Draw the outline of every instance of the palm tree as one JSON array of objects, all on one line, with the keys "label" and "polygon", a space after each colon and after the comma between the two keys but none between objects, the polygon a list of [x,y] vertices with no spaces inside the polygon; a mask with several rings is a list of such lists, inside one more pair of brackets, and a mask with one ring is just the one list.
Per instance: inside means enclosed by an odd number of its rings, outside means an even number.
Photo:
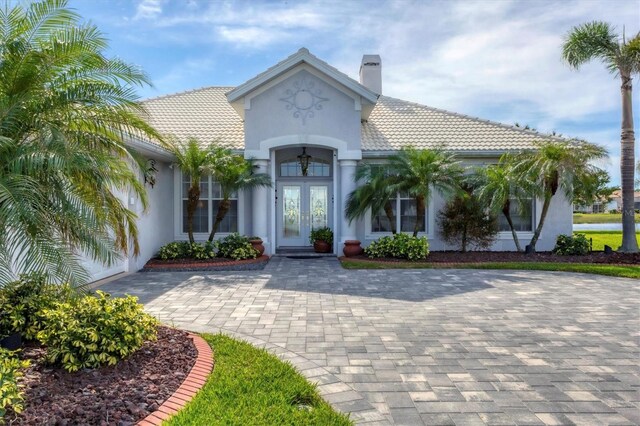
[{"label": "palm tree", "polygon": [[570,66],[576,69],[593,59],[600,59],[612,73],[618,74],[621,79],[622,110],[621,155],[622,221],[623,231],[622,245],[619,251],[628,252],[638,252],[638,246],[635,235],[634,198],[634,147],[635,143],[632,107],[632,75],[640,73],[640,33],[636,34],[631,40],[627,41],[623,34],[622,40],[615,32],[615,28],[604,22],[595,21],[574,27],[567,36],[564,43],[562,56]]},{"label": "palm tree", "polygon": [[383,210],[389,222],[392,234],[396,234],[396,221],[391,200],[396,195],[389,183],[389,171],[384,166],[367,163],[362,163],[357,166],[355,176],[356,182],[362,182],[362,184],[348,196],[345,212],[345,217],[351,221],[363,217],[370,210],[375,213]]},{"label": "palm tree", "polygon": [[520,211],[530,208],[531,200],[533,191],[529,183],[514,172],[512,165],[513,161],[511,155],[505,154],[501,158],[498,164],[476,169],[472,179],[475,194],[483,205],[485,205],[494,214],[503,214],[509,226],[518,252],[522,250],[511,215],[511,209],[513,205]]},{"label": "palm tree", "polygon": [[135,214],[121,200],[125,192],[137,195],[146,209],[147,203],[146,191],[140,179],[142,159],[127,147],[124,140],[130,136],[151,139],[160,137],[144,120],[144,111],[138,102],[134,86],[148,84],[147,75],[121,60],[104,57],[107,42],[95,26],[80,22],[80,17],[66,6],[66,1],[46,0],[29,4],[6,2],[0,8],[0,164],[0,283],[13,279],[17,273],[36,271],[47,274],[50,279],[82,284],[89,276],[80,263],[81,255],[109,264],[122,254],[128,254],[131,240],[134,256],[139,252]]},{"label": "palm tree", "polygon": [[583,194],[588,191],[588,187],[582,187],[582,182],[591,182],[595,174],[602,170],[592,165],[592,161],[606,157],[607,153],[604,148],[590,143],[574,141],[574,143],[566,142],[537,142],[537,149],[519,154],[514,157],[514,171],[518,176],[518,181],[529,181],[533,194],[543,199],[543,204],[540,218],[529,245],[534,250],[544,225],[545,221],[552,199],[559,190],[563,191],[568,201],[572,202],[575,189]]},{"label": "palm tree", "polygon": [[190,185],[188,190],[187,211],[187,230],[190,243],[196,242],[193,235],[193,222],[195,214],[201,194],[200,184],[203,178],[210,173],[214,158],[212,154],[214,148],[213,144],[205,148],[201,148],[199,143],[196,139],[192,138],[184,144],[180,144],[174,141],[167,141],[163,144],[175,157],[175,163],[179,167],[183,174],[190,176]]},{"label": "palm tree", "polygon": [[213,241],[220,224],[223,220],[231,207],[231,203],[230,199],[233,194],[241,190],[249,190],[256,187],[272,187],[272,182],[270,176],[265,173],[253,173],[254,166],[252,162],[239,155],[233,154],[229,149],[221,148],[216,148],[212,153],[212,175],[221,188],[222,198],[219,204],[214,224],[208,240]]},{"label": "palm tree", "polygon": [[389,158],[389,164],[392,174],[389,179],[390,183],[390,190],[400,193],[407,193],[416,200],[416,221],[413,232],[414,238],[418,233],[425,219],[426,203],[430,200],[433,190],[443,193],[459,192],[460,186],[462,169],[452,154],[446,152],[440,149],[422,150],[417,150],[413,148],[406,148]]}]

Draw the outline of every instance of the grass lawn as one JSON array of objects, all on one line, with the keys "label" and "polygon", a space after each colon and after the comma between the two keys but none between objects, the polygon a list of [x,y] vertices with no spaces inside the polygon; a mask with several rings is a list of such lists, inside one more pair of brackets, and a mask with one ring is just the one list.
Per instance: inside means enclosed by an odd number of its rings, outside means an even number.
[{"label": "grass lawn", "polygon": [[[600,251],[604,250],[604,245],[609,245],[613,250],[617,250],[622,242],[622,231],[574,231],[574,234],[578,233],[586,235],[587,239],[592,238],[593,242],[592,250],[596,251]],[[636,238],[640,241],[640,232],[636,234]]]},{"label": "grass lawn", "polygon": [[345,415],[335,412],[319,395],[315,388],[289,364],[281,361],[264,350],[221,334],[216,335],[205,334],[201,335],[213,348],[215,360],[214,369],[206,384],[187,406],[163,424],[168,425],[321,425],[350,425],[353,423]]},{"label": "grass lawn", "polygon": [[[622,217],[620,213],[611,214],[609,213],[595,213],[589,214],[577,213],[573,213],[573,224],[583,224],[606,223],[622,223]],[[636,222],[640,222],[640,213],[635,215]]]},{"label": "grass lawn", "polygon": [[[572,272],[589,273],[619,277],[634,278],[640,279],[640,267],[599,264],[557,263],[547,262],[491,262],[489,263],[469,263],[456,265],[455,268],[462,269],[500,269],[523,270],[539,270]],[[382,262],[358,260],[342,260],[341,263],[345,269],[432,269],[439,268],[438,264],[423,262],[424,263],[400,262]]]}]

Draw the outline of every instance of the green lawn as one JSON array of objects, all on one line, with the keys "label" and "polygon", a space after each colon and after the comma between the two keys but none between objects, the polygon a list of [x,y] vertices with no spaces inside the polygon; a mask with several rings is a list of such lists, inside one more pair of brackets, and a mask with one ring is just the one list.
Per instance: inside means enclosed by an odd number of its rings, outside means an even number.
[{"label": "green lawn", "polygon": [[[574,213],[573,216],[573,224],[582,224],[605,223],[622,223],[622,217],[620,213],[611,214],[609,213],[594,213],[590,214]],[[640,222],[640,213],[635,215],[636,222]]]},{"label": "green lawn", "polygon": [[[537,270],[558,271],[587,273],[630,278],[640,278],[640,267],[632,266],[593,264],[565,263],[539,262],[491,262],[489,263],[475,263],[457,264],[454,268],[463,269],[501,269],[524,270]],[[345,259],[340,262],[345,269],[430,269],[441,268],[437,263],[419,262],[382,262],[359,260],[347,260]]]},{"label": "green lawn", "polygon": [[[604,250],[604,245],[609,245],[613,250],[617,250],[621,244],[622,240],[622,231],[574,231],[574,234],[579,233],[586,235],[587,239],[592,238],[593,242],[592,250],[596,251],[600,251]],[[636,237],[640,242],[640,232],[636,233]]]},{"label": "green lawn", "polygon": [[221,334],[216,335],[205,334],[201,335],[214,349],[215,367],[206,384],[189,404],[177,414],[163,424],[168,425],[345,425],[352,425],[347,416],[335,412],[319,395],[315,387],[306,380],[288,363],[283,362],[264,350]]}]

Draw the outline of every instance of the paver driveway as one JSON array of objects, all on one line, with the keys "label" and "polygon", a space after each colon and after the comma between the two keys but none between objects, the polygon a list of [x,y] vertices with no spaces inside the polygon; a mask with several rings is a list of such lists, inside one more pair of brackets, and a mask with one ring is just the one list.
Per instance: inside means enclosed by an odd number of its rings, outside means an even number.
[{"label": "paver driveway", "polygon": [[349,412],[358,423],[433,424],[640,424],[640,281],[576,274],[524,271],[428,270],[384,270],[358,271],[341,269],[335,258],[295,260],[275,257],[263,271],[200,273],[137,273],[105,285],[103,289],[115,294],[128,293],[138,296],[148,310],[163,321],[199,331],[226,331],[263,346],[293,362],[306,376],[319,383],[322,395],[338,409]]}]

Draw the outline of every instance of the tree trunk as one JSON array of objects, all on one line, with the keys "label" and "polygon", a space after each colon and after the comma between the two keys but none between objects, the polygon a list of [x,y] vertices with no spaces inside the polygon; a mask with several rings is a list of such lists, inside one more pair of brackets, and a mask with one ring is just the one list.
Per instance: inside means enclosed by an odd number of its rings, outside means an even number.
[{"label": "tree trunk", "polygon": [[535,252],[535,247],[540,235],[547,215],[551,200],[553,196],[551,193],[545,192],[543,206],[540,219],[530,243],[530,244]]},{"label": "tree trunk", "polygon": [[384,206],[384,210],[390,224],[392,234],[396,234],[397,231],[396,226],[396,220],[391,203],[390,201],[387,201]]},{"label": "tree trunk", "polygon": [[227,199],[224,199],[220,202],[213,227],[208,240],[209,242],[213,241],[215,235],[218,229],[220,224],[226,215],[229,210],[231,205],[231,201]]},{"label": "tree trunk", "polygon": [[463,227],[462,235],[461,240],[461,252],[464,253],[467,251],[467,233],[468,235],[467,227],[467,223],[465,220]]},{"label": "tree trunk", "polygon": [[188,237],[191,244],[195,242],[193,234],[193,221],[196,209],[199,201],[200,195],[200,187],[199,182],[197,186],[191,186],[188,191],[187,212],[187,229]]},{"label": "tree trunk", "polygon": [[502,211],[506,219],[509,226],[518,252],[522,252],[522,251],[517,234],[517,233],[514,227],[510,213],[510,200],[507,200],[504,205]]},{"label": "tree trunk", "polygon": [[416,196],[416,208],[417,212],[416,217],[416,222],[414,226],[413,237],[417,237],[418,233],[420,230],[421,224],[423,224],[425,219],[425,198],[422,196]]},{"label": "tree trunk", "polygon": [[621,162],[620,166],[621,172],[622,208],[622,244],[618,251],[633,253],[638,252],[638,245],[636,240],[634,202],[634,178],[635,168],[634,147],[635,143],[632,110],[632,84],[630,75],[621,72],[622,85],[621,87],[622,103]]}]

